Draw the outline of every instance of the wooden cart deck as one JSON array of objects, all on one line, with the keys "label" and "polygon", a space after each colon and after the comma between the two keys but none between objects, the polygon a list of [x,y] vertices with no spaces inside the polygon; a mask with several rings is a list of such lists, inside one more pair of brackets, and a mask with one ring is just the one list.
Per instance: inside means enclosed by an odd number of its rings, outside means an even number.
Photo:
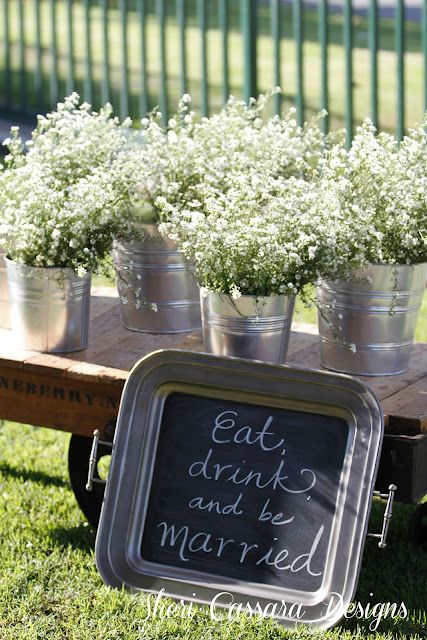
[{"label": "wooden cart deck", "polygon": [[[86,490],[89,457],[91,453],[93,431],[98,428],[102,440],[111,441],[123,386],[133,365],[146,354],[159,349],[172,348],[203,351],[202,331],[185,334],[165,335],[130,332],[123,328],[117,296],[113,288],[99,288],[94,290],[91,303],[91,322],[89,349],[72,354],[53,355],[21,350],[14,345],[11,331],[0,329],[0,418],[72,432],[68,461],[71,485],[80,506],[91,524],[97,526],[105,488],[97,483],[89,494]],[[427,491],[427,344],[414,344],[409,371],[403,374],[389,377],[362,377],[363,381],[376,393],[384,412],[386,429],[376,487],[384,493],[391,483],[399,485],[396,496],[401,502],[416,503]],[[317,328],[312,325],[294,323],[287,362],[291,366],[315,369],[320,367]],[[427,534],[420,511],[410,537],[414,540],[425,540]],[[96,456],[97,462],[111,451],[108,446],[99,445]]]},{"label": "wooden cart deck", "polygon": [[[114,288],[97,288],[92,296],[90,345],[87,350],[63,356],[20,350],[14,346],[11,331],[0,330],[0,418],[68,431],[78,434],[90,436],[95,428],[103,429],[108,422],[116,418],[122,389],[131,368],[144,355],[161,348],[175,348],[203,351],[201,331],[188,334],[162,335],[137,333],[125,330],[122,325],[117,297]],[[365,377],[361,378],[376,394],[380,401],[386,418],[386,433],[413,435],[427,432],[427,344],[418,343],[414,346],[409,372],[391,377]],[[320,368],[318,344],[315,326],[297,323],[293,327],[287,364],[305,368]]]}]

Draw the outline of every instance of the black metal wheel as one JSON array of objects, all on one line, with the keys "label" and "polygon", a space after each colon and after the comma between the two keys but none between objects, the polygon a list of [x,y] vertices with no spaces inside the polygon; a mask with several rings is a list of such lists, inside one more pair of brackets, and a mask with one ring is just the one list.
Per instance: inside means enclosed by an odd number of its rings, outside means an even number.
[{"label": "black metal wheel", "polygon": [[423,503],[416,508],[409,521],[409,537],[411,542],[427,551],[427,503]]},{"label": "black metal wheel", "polygon": [[[86,486],[88,478],[88,474],[89,460],[91,453],[93,439],[89,437],[73,434],[70,440],[68,455],[68,464],[70,483],[79,506],[90,524],[96,529],[98,525],[104,496],[105,485],[94,481],[92,491],[87,491]],[[111,456],[111,447],[99,443],[97,451],[97,463],[93,476],[96,481],[102,479],[99,474],[98,468],[98,464],[102,457]]]}]

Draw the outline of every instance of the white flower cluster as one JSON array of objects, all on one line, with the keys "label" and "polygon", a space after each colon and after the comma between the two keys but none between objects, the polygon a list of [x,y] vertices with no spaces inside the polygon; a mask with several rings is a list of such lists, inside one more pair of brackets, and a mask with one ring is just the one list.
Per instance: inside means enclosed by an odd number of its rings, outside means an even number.
[{"label": "white flower cluster", "polygon": [[141,143],[127,150],[118,160],[116,169],[121,171],[129,189],[135,195],[134,204],[142,209],[141,215],[146,222],[155,222],[160,220],[157,198],[164,197],[171,204],[182,206],[192,202],[194,206],[200,205],[207,184],[224,193],[233,182],[235,176],[243,174],[260,174],[267,176],[288,178],[292,176],[308,179],[314,177],[320,160],[337,135],[325,136],[318,125],[323,113],[303,127],[298,126],[295,117],[295,110],[291,109],[283,118],[276,116],[264,121],[262,115],[268,100],[277,90],[250,100],[249,104],[231,97],[220,112],[199,122],[195,122],[195,114],[191,109],[191,97],[186,93],[180,100],[177,114],[164,129],[159,123],[161,114],[154,112],[142,120]]},{"label": "white flower cluster", "polygon": [[38,119],[38,124],[31,141],[25,144],[20,140],[18,128],[12,128],[12,137],[4,142],[9,148],[5,169],[0,174],[0,201],[1,213],[0,236],[7,254],[14,260],[30,266],[53,267],[70,267],[79,272],[86,270],[96,271],[104,257],[110,250],[114,237],[130,235],[132,212],[120,186],[121,174],[113,171],[111,165],[114,157],[132,135],[129,129],[129,122],[121,123],[112,116],[111,106],[107,105],[97,113],[91,111],[90,105],[79,103],[79,95],[73,94],[57,107],[56,111]]},{"label": "white flower cluster", "polygon": [[[250,107],[231,101],[224,111],[202,124],[198,135],[194,126],[193,141],[200,135],[206,135],[205,148],[210,143],[214,152],[207,152],[209,163],[204,180],[193,188],[193,199],[177,202],[164,195],[154,202],[163,214],[162,232],[175,239],[195,266],[199,283],[210,291],[241,295],[290,294],[300,292],[307,283],[315,283],[319,276],[328,279],[347,279],[353,270],[363,267],[367,262],[408,264],[427,261],[427,143],[426,120],[399,144],[391,135],[377,132],[368,119],[358,130],[350,150],[346,150],[343,142],[323,138],[315,123],[295,132],[291,116],[255,125],[256,117],[249,118]],[[214,125],[223,119],[231,119],[233,135],[217,134],[223,127]],[[252,102],[255,111],[260,103]]]},{"label": "white flower cluster", "polygon": [[362,126],[358,128],[350,149],[346,150],[341,143],[333,147],[325,160],[318,188],[322,191],[331,190],[336,194],[342,214],[342,226],[350,230],[358,250],[362,248],[365,261],[374,263],[397,264],[415,264],[427,261],[427,116],[417,128],[410,131],[400,144],[388,133],[378,133],[370,120],[366,119]]},{"label": "white flower cluster", "polygon": [[194,112],[190,111],[191,96],[185,94],[179,102],[177,115],[170,120],[166,129],[160,124],[161,112],[154,111],[141,121],[141,128],[132,143],[125,146],[114,162],[112,170],[121,176],[121,191],[127,194],[130,206],[134,208],[141,222],[157,222],[159,218],[155,203],[158,196],[167,197],[170,202],[180,203],[191,197],[192,187],[201,181],[201,168],[195,153],[191,137]]},{"label": "white flower cluster", "polygon": [[161,113],[154,111],[142,120],[139,132],[113,116],[110,104],[93,113],[89,104],[79,104],[78,94],[72,94],[52,113],[40,118],[32,140],[23,145],[17,128],[12,129],[5,169],[0,174],[1,237],[10,258],[31,266],[67,266],[79,270],[96,270],[116,238],[126,239],[137,233],[137,222],[161,222],[161,231],[177,240],[187,257],[194,262],[199,283],[211,291],[241,295],[295,294],[318,278],[344,278],[367,262],[394,263],[415,263],[427,260],[427,118],[399,144],[391,135],[376,132],[369,119],[359,128],[349,151],[345,148],[341,133],[324,136],[318,124],[323,114],[301,127],[297,124],[293,109],[282,117],[263,118],[265,106],[277,89],[247,103],[231,97],[219,114],[196,121],[188,93],[181,98],[176,116],[164,128],[160,123]]},{"label": "white flower cluster", "polygon": [[267,176],[288,178],[296,177],[308,179],[314,177],[319,161],[338,136],[342,137],[341,132],[325,136],[318,125],[325,113],[323,112],[302,127],[298,126],[295,116],[295,109],[290,109],[283,117],[275,116],[267,120],[261,119],[268,100],[277,90],[250,100],[248,104],[231,97],[225,106],[219,113],[208,118],[203,118],[200,124],[195,124],[192,136],[196,154],[204,168],[203,181],[226,189],[230,176],[246,172],[260,173]]},{"label": "white flower cluster", "polygon": [[[327,192],[320,194],[315,183],[292,177],[287,179],[243,173],[229,178],[229,189],[223,193],[207,184],[202,194],[203,208],[181,208],[168,202],[165,198],[158,198],[157,204],[168,221],[160,225],[161,231],[178,241],[182,250],[193,261],[198,282],[209,291],[231,294],[235,298],[241,295],[267,296],[273,294],[296,295],[307,283],[313,283],[321,274],[335,279],[350,268],[347,246],[339,223],[340,211],[335,196]],[[325,216],[324,210],[334,211],[334,203],[337,214]]]}]

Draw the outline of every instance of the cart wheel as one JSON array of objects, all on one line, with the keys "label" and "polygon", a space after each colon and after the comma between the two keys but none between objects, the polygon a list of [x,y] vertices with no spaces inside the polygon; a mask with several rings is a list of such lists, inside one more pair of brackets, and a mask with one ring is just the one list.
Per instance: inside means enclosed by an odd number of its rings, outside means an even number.
[{"label": "cart wheel", "polygon": [[[88,492],[86,486],[88,475],[88,468],[93,439],[89,437],[72,434],[70,441],[68,456],[68,467],[71,487],[74,493],[79,506],[90,524],[96,529],[98,525],[104,494],[105,484],[94,483],[92,491]],[[111,448],[101,444],[98,445],[97,456],[98,463],[105,456],[111,456]],[[94,473],[94,479],[101,479],[97,467]]]},{"label": "cart wheel", "polygon": [[423,503],[416,508],[410,519],[409,526],[409,537],[411,542],[427,551],[427,503]]}]

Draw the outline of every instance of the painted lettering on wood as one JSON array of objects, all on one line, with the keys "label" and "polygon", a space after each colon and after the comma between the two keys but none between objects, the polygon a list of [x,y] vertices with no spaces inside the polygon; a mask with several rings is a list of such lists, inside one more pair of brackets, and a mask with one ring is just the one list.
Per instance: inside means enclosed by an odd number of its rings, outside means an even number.
[{"label": "painted lettering on wood", "polygon": [[121,385],[111,385],[96,380],[92,381],[49,375],[12,368],[3,368],[0,377],[0,413],[3,418],[43,426],[61,429],[91,436],[95,428],[103,428],[109,421],[116,419],[122,390]]}]

